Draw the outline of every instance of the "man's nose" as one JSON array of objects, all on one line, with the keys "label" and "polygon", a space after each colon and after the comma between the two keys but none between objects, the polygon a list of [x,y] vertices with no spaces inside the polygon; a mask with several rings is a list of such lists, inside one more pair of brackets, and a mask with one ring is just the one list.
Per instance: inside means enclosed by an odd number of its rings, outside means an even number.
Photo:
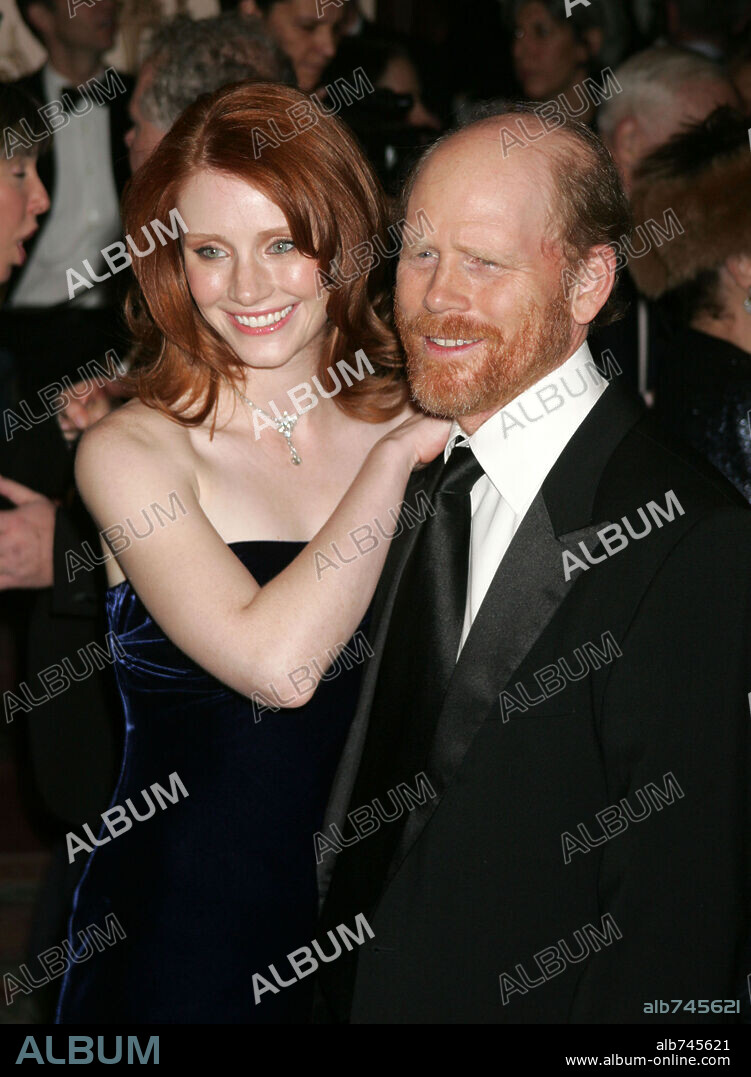
[{"label": "man's nose", "polygon": [[434,313],[444,313],[450,311],[460,311],[464,312],[471,309],[471,301],[465,281],[458,269],[440,262],[436,267],[430,280],[423,301],[423,306],[428,310]]}]

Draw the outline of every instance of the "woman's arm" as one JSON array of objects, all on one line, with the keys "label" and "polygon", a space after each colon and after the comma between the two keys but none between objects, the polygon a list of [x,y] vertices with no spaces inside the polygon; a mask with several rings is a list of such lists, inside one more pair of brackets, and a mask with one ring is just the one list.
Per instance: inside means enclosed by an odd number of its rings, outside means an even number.
[{"label": "woman's arm", "polygon": [[[298,694],[294,706],[307,703],[331,661],[358,626],[372,598],[390,542],[379,535],[378,545],[360,557],[350,533],[378,519],[386,536],[396,529],[388,510],[398,511],[412,468],[433,459],[446,443],[449,423],[416,415],[394,429],[371,448],[356,478],[325,525],[287,568],[262,588],[222,540],[200,507],[195,477],[188,466],[155,442],[153,433],[120,412],[84,433],[76,461],[76,476],[81,495],[98,524],[113,539],[120,524],[126,535],[147,530],[147,520],[161,522],[142,540],[114,542],[113,553],[149,613],[175,645],[215,677],[245,696],[268,694],[269,685],[287,683],[289,674],[303,665],[311,667],[314,686]],[[332,542],[350,562],[333,571],[321,571],[322,555],[331,556]],[[152,507],[177,503],[181,506],[168,521]]]}]

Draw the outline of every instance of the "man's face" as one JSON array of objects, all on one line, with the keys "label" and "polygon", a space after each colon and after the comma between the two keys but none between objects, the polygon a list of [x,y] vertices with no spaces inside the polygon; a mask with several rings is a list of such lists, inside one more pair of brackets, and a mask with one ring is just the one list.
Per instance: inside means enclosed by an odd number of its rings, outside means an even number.
[{"label": "man's face", "polygon": [[529,146],[504,160],[501,151],[499,121],[454,138],[426,163],[411,193],[406,220],[420,230],[417,214],[421,209],[435,230],[404,250],[398,266],[395,306],[397,324],[407,357],[407,367],[413,396],[427,412],[449,418],[489,416],[563,362],[573,351],[574,324],[562,285],[563,258],[555,245],[543,242],[549,231],[548,212],[552,196],[546,153]]},{"label": "man's face", "polygon": [[51,38],[70,48],[104,53],[112,48],[117,28],[117,0],[98,0],[90,7],[84,4],[76,5],[74,14],[71,18],[68,0],[49,0],[45,2],[40,1],[29,8],[30,18],[44,40]]},{"label": "man's face", "polygon": [[132,174],[149,157],[166,133],[164,129],[149,119],[143,108],[143,95],[150,88],[154,71],[152,64],[145,64],[141,70],[128,107],[128,112],[133,125],[125,135],[125,142],[128,149],[130,166]]},{"label": "man's face", "polygon": [[326,66],[335,55],[347,11],[344,3],[339,8],[331,4],[321,5],[323,9],[319,17],[317,0],[282,0],[274,5],[265,19],[268,30],[292,62],[300,89],[305,92],[315,89],[320,83],[321,76]]}]

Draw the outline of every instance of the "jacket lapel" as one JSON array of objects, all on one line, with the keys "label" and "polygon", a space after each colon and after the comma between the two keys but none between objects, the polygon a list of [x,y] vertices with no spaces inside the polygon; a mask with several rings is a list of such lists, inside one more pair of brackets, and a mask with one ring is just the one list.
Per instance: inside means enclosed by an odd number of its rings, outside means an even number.
[{"label": "jacket lapel", "polygon": [[[644,413],[644,405],[617,386],[610,386],[567,445],[524,518],[497,571],[459,657],[432,740],[424,745],[424,769],[437,794],[393,824],[402,828],[385,882],[392,878],[439,803],[458,770],[476,734],[493,706],[499,706],[498,697],[580,578],[565,580],[563,550],[574,550],[581,540],[596,554],[596,533],[607,521],[593,522],[595,497],[602,473],[617,444]],[[345,819],[365,740],[371,703],[388,630],[399,628],[389,624],[401,575],[420,530],[418,526],[393,542],[379,586],[373,657],[368,665],[354,722],[342,757],[325,822],[341,825]],[[422,488],[429,496],[439,477],[441,457],[409,484],[406,501]],[[319,867],[320,890],[325,894],[335,858],[327,857]]]},{"label": "jacket lapel", "polygon": [[565,579],[563,552],[575,550],[582,541],[597,556],[597,532],[610,521],[593,521],[594,502],[602,472],[616,445],[645,411],[641,402],[611,386],[568,444],[524,518],[500,564],[471,629],[451,679],[432,742],[425,745],[425,770],[437,794],[403,816],[402,831],[385,882],[392,878],[438,805],[461,765],[476,734],[516,672],[580,577]]}]

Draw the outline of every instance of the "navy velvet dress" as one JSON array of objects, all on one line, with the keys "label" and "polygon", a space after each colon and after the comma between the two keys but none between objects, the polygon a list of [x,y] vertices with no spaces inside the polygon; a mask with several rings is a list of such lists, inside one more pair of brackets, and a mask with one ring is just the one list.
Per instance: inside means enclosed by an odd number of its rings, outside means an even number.
[{"label": "navy velvet dress", "polygon": [[[88,855],[69,923],[68,952],[79,956],[62,979],[57,1022],[302,1023],[309,1019],[313,976],[253,999],[253,972],[275,984],[268,967],[273,964],[282,980],[294,979],[286,955],[316,938],[317,900],[314,842],[358,694],[363,658],[340,662],[338,674],[321,683],[311,702],[298,709],[262,710],[202,670],[165,638],[126,581],[107,591],[108,622],[126,653],[114,663],[126,720],[123,763],[111,805],[125,805],[128,797],[139,816],[147,816],[150,800],[157,810]],[[292,562],[304,543],[249,541],[229,545],[261,585]],[[84,930],[95,924],[105,933],[110,912],[127,936],[88,952]],[[188,793],[160,807],[149,787],[155,782],[168,792],[173,771]],[[103,825],[97,837],[109,836]]]}]

